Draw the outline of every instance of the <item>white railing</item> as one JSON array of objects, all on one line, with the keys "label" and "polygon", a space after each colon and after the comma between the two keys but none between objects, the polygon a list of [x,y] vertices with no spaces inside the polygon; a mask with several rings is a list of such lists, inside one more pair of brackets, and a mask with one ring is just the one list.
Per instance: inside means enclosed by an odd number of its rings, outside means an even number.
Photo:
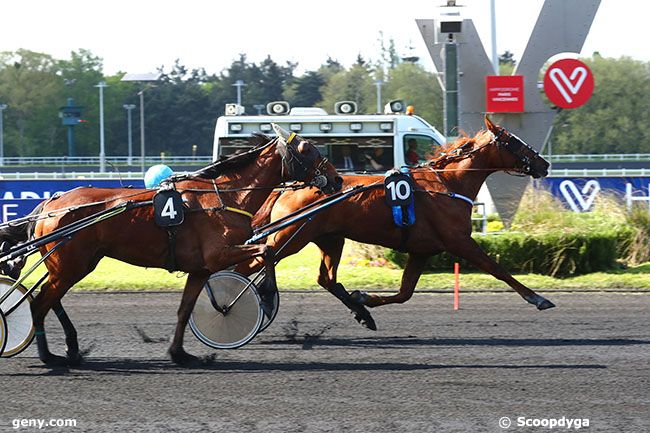
[{"label": "white railing", "polygon": [[140,172],[121,172],[119,173],[113,171],[105,173],[93,172],[18,172],[10,173],[4,172],[0,173],[0,180],[33,180],[86,179],[143,179],[143,174]]},{"label": "white railing", "polygon": [[[82,165],[100,165],[100,158],[93,156],[82,156],[72,157],[62,156],[60,157],[4,157],[3,162],[4,166],[20,165],[51,165],[55,166]],[[156,164],[207,164],[213,161],[210,156],[145,156],[145,166]],[[118,165],[128,165],[128,156],[107,156],[105,161]],[[139,157],[132,157],[130,165],[138,167],[143,160]]]},{"label": "white railing", "polygon": [[[84,171],[48,172],[10,172],[5,168],[0,171],[0,180],[41,179],[120,179],[118,178],[129,179],[142,178],[143,174],[139,171],[126,171],[118,173],[112,170],[105,173]],[[650,177],[650,169],[645,169],[552,169],[549,174],[549,177],[619,177],[623,176],[634,177],[642,177],[646,176]]]},{"label": "white railing", "polygon": [[650,161],[650,154],[644,153],[638,153],[634,154],[562,154],[544,155],[544,158],[553,162],[598,162],[609,161],[613,162],[620,161]]},{"label": "white railing", "polygon": [[623,168],[621,169],[551,169],[549,176],[552,177],[617,177],[626,176],[637,177],[650,176],[650,168],[632,169],[627,169]]}]

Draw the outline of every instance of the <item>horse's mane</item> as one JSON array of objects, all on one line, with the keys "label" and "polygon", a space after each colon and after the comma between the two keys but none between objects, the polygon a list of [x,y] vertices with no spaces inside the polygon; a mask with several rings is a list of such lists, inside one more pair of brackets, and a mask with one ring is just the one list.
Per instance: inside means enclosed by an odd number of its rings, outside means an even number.
[{"label": "horse's mane", "polygon": [[254,159],[258,157],[262,150],[272,143],[271,138],[261,133],[254,133],[250,141],[254,146],[252,149],[245,152],[233,155],[223,156],[216,161],[207,166],[200,169],[190,175],[207,179],[213,179],[219,176],[239,168],[246,166],[251,163]]},{"label": "horse's mane", "polygon": [[453,153],[457,149],[469,143],[476,143],[488,130],[481,130],[472,137],[462,130],[458,138],[454,141],[441,146],[437,146],[434,150],[433,155],[429,158],[428,162],[435,162]]}]

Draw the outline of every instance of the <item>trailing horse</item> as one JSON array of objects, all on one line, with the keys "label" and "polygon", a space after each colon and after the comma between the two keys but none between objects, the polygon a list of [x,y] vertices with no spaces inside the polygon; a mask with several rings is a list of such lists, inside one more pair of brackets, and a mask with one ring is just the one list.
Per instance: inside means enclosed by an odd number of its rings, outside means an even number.
[{"label": "trailing horse", "polygon": [[[387,204],[383,176],[344,176],[344,187],[363,185],[362,192],[315,215],[311,221],[298,231],[299,226],[290,226],[267,238],[266,245],[276,248],[284,245],[277,255],[278,260],[298,252],[311,241],[320,247],[322,258],[317,282],[338,298],[353,311],[356,319],[371,329],[377,329],[366,307],[406,302],[412,295],[429,256],[445,251],[465,259],[478,268],[505,282],[526,300],[541,310],[553,307],[552,303],[522,284],[500,265],[486,255],[471,237],[472,227],[471,222],[472,204],[487,176],[496,171],[517,172],[537,178],[547,175],[549,164],[527,145],[503,128],[495,125],[486,117],[486,129],[472,138],[460,138],[427,164],[410,169],[414,193],[414,223],[399,227],[395,222],[393,211]],[[408,256],[398,294],[389,296],[369,294],[356,291],[350,295],[337,280],[337,269],[340,262],[345,237],[363,243],[374,244],[407,252]],[[275,221],[318,200],[322,196],[313,188],[293,192],[273,193],[256,216],[253,225],[257,226],[269,221]],[[253,260],[238,266],[237,271],[248,274],[260,268],[260,261]]]},{"label": "trailing horse", "polygon": [[[165,181],[163,189],[177,191],[182,196],[179,208],[164,208],[161,214],[176,217],[178,212],[183,212],[185,221],[172,227],[162,227],[154,221],[158,216],[151,205],[140,205],[152,201],[157,190],[119,188],[115,189],[78,188],[44,201],[29,221],[35,221],[34,236],[39,238],[111,208],[124,210],[109,218],[73,233],[70,239],[44,261],[49,274],[31,305],[40,360],[49,365],[74,365],[81,362],[76,331],[61,304],[61,299],[71,287],[95,269],[102,257],[111,257],[137,266],[163,268],[188,273],[179,309],[176,330],[169,352],[173,361],[182,365],[196,363],[196,358],[183,350],[183,337],[187,322],[202,287],[211,274],[254,257],[262,257],[269,277],[269,290],[276,291],[272,250],[264,245],[242,245],[251,235],[251,218],[275,187],[285,181],[295,180],[314,185],[328,193],[341,189],[341,179],[334,168],[307,140],[277,128],[278,137],[245,153],[227,158],[188,175],[173,176]],[[52,354],[48,349],[44,326],[44,319],[50,309],[54,310],[66,333],[67,358]],[[0,239],[19,241],[29,238],[24,224],[23,232],[6,229],[0,232]],[[43,255],[54,247],[54,241],[40,248]]]}]

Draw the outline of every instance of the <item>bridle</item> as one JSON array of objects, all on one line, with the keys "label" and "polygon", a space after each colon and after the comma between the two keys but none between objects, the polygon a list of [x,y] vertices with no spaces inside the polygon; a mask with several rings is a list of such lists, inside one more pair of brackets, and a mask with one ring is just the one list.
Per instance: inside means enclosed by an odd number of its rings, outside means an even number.
[{"label": "bridle", "polygon": [[533,169],[531,155],[537,158],[540,154],[514,134],[511,133],[504,128],[498,127],[497,133],[493,135],[492,140],[477,147],[468,149],[469,146],[476,142],[473,140],[469,140],[449,153],[444,155],[440,158],[435,160],[430,163],[430,167],[433,169],[443,168],[448,164],[455,161],[468,158],[485,147],[494,144],[499,148],[505,149],[521,162],[522,167],[511,170],[502,169],[507,172],[515,171],[524,175],[530,175],[534,177],[538,177],[542,176]]},{"label": "bridle", "polygon": [[522,163],[522,168],[516,170],[525,175],[530,175],[534,177],[540,177],[543,175],[535,171],[532,166],[532,160],[531,155],[536,158],[539,158],[539,153],[514,134],[511,133],[500,127],[492,142],[496,143],[498,147],[506,149]]},{"label": "bridle", "polygon": [[[293,180],[304,181],[309,173],[311,165],[312,166],[320,154],[316,149],[317,156],[304,156],[296,149],[299,144],[295,139],[296,134],[292,133],[286,141],[282,139],[278,139],[278,150],[282,158],[282,175],[285,179],[285,173]],[[326,177],[323,173],[328,162],[327,158],[321,157],[319,164],[313,169],[314,175],[311,181],[306,183],[311,186],[321,188],[327,185],[328,182]]]}]

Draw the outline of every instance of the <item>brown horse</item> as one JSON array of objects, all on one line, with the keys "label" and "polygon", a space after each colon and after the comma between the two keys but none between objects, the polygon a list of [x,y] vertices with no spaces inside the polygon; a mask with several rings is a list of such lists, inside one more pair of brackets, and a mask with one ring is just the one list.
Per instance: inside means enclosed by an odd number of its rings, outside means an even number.
[{"label": "brown horse", "polygon": [[[211,274],[253,257],[263,257],[271,286],[274,287],[274,265],[270,249],[264,245],[242,245],[252,235],[251,218],[275,187],[285,181],[293,180],[316,183],[326,193],[339,190],[342,182],[335,169],[308,141],[285,131],[278,131],[279,137],[248,152],[219,161],[192,174],[172,177],[165,184],[181,193],[185,211],[184,222],[169,231],[156,224],[153,205],[136,207],[79,231],[47,259],[48,278],[31,304],[32,313],[36,334],[39,358],[48,365],[74,365],[81,361],[75,329],[61,305],[61,299],[70,288],[93,270],[103,257],[111,257],[135,265],[187,272],[188,276],[178,313],[178,320],[174,337],[169,350],[172,360],[179,364],[195,363],[198,359],[183,350],[183,335],[198,294]],[[152,200],[156,190],[78,188],[44,202],[37,209],[42,219],[37,220],[34,235],[38,238],[103,210],[115,207],[128,201],[135,203]],[[44,317],[53,308],[66,332],[67,358],[54,355],[48,350],[44,327]],[[54,242],[41,248],[42,255],[55,246]]]},{"label": "brown horse", "polygon": [[[364,306],[373,307],[393,303],[403,303],[411,297],[428,258],[445,250],[467,260],[480,269],[505,282],[525,299],[541,310],[553,307],[552,303],[520,283],[513,276],[485,254],[471,237],[472,227],[471,222],[472,204],[487,176],[496,171],[518,172],[537,177],[546,176],[549,164],[531,148],[506,130],[493,124],[486,118],[487,130],[479,133],[473,138],[460,138],[429,163],[410,170],[414,183],[415,224],[402,229],[393,222],[392,211],[386,203],[383,176],[344,176],[344,185],[348,187],[358,185],[368,186],[362,192],[319,213],[296,234],[299,225],[290,226],[268,237],[267,244],[278,251],[277,260],[296,253],[311,241],[320,248],[322,255],[318,283],[333,294],[352,310],[357,320],[371,329],[376,329],[373,319]],[[372,295],[355,291],[350,295],[337,280],[337,268],[340,261],[345,238],[408,252],[408,259],[404,270],[399,293],[391,296]],[[271,195],[257,215],[252,225],[258,226],[268,221],[274,221],[323,197],[314,188]],[[247,274],[261,267],[259,261],[254,260],[238,266],[237,271]],[[289,243],[279,250],[290,239]]]}]

